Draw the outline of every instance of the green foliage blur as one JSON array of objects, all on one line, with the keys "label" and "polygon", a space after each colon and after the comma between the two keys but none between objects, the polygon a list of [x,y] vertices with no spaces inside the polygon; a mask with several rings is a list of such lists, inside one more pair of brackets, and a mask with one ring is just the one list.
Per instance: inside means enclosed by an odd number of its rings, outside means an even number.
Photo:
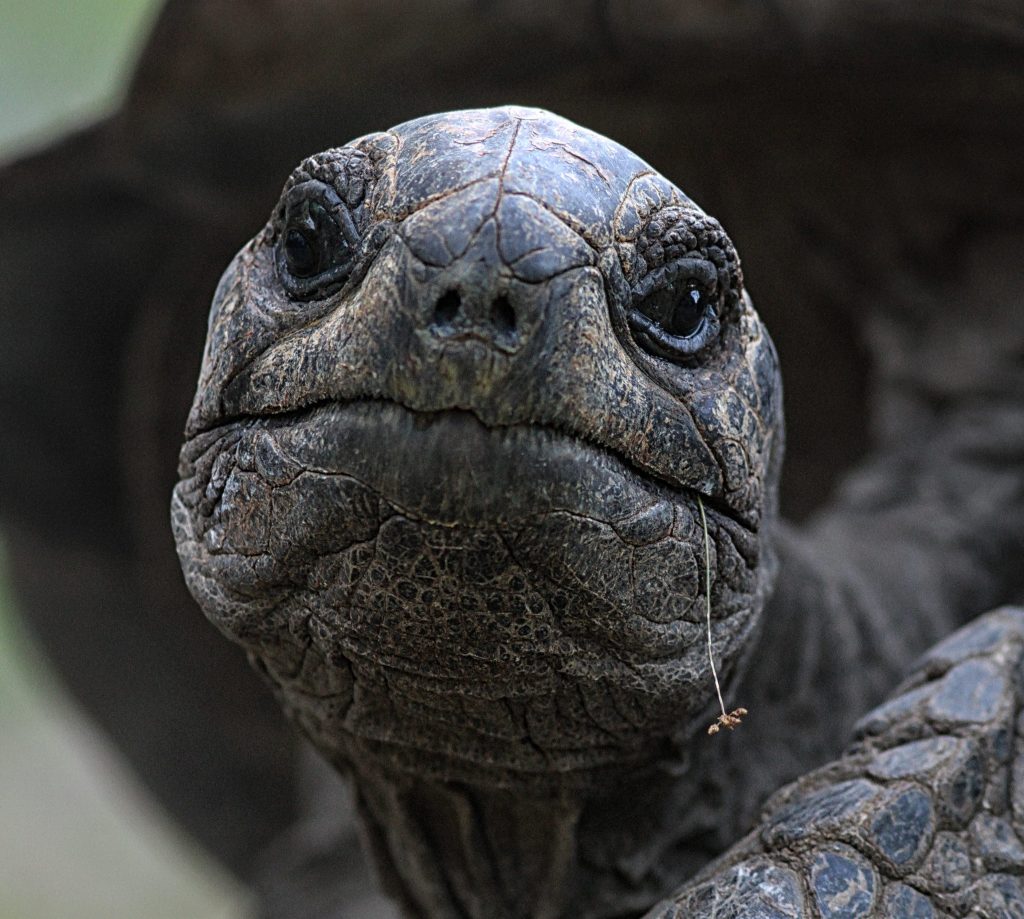
[{"label": "green foliage blur", "polygon": [[5,161],[67,129],[90,121],[115,104],[123,88],[124,77],[132,65],[160,4],[150,0],[0,0],[0,155]]}]

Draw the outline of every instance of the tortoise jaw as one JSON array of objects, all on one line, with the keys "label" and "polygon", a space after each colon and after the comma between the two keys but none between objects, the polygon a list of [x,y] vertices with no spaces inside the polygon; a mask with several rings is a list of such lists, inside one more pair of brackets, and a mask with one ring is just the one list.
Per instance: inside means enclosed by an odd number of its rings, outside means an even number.
[{"label": "tortoise jaw", "polygon": [[[328,752],[358,741],[414,771],[420,762],[449,775],[457,759],[468,778],[476,770],[539,774],[631,761],[704,706],[710,684],[704,643],[703,536],[694,495],[643,476],[610,453],[558,432],[530,426],[488,428],[467,411],[420,413],[383,400],[328,404],[236,423],[203,437],[203,457],[176,490],[175,529],[189,583],[211,620],[254,655],[294,711],[308,711],[305,730]],[[726,670],[737,660],[760,610],[757,537],[713,512],[715,641]]]},{"label": "tortoise jaw", "polygon": [[[240,427],[256,426],[268,433],[255,457],[265,477],[284,482],[306,469],[327,474],[348,474],[377,487],[383,496],[418,519],[444,524],[501,523],[553,509],[561,496],[568,511],[585,514],[595,501],[601,519],[630,519],[658,500],[695,502],[698,494],[707,508],[744,532],[744,539],[757,539],[760,515],[744,513],[725,498],[697,484],[683,486],[610,447],[546,424],[487,424],[470,408],[431,410],[413,408],[391,398],[371,396],[350,400],[325,400],[272,412],[230,417],[195,433],[183,449],[181,476],[189,474],[189,463],[212,443]],[[609,491],[606,480],[614,479],[617,485]]]}]

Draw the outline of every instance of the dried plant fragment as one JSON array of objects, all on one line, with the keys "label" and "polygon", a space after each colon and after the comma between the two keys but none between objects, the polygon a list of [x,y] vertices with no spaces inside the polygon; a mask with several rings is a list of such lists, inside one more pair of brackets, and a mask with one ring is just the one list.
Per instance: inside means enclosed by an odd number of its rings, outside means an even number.
[{"label": "dried plant fragment", "polygon": [[724,727],[732,730],[741,723],[742,717],[749,713],[745,707],[739,707],[727,713],[725,707],[712,650],[711,619],[710,541],[703,501],[698,493],[697,501],[700,512],[704,537],[705,557],[705,586],[707,638],[707,650],[717,696],[720,705],[721,713],[716,722],[710,725],[707,732],[710,736],[716,734]]}]

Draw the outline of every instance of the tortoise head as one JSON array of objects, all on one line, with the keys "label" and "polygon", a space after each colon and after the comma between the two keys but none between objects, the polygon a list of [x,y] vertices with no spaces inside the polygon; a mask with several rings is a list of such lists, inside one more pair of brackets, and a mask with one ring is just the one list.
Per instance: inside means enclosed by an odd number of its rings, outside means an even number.
[{"label": "tortoise head", "polygon": [[[723,675],[734,675],[759,618],[772,569],[763,537],[772,514],[782,439],[780,383],[773,345],[745,293],[736,250],[718,223],[635,155],[611,141],[543,111],[503,107],[426,117],[309,158],[290,177],[268,224],[232,261],[214,298],[207,345],[173,499],[173,524],[186,579],[206,614],[273,682],[286,709],[335,763],[366,756],[417,774],[503,784],[576,774],[646,758],[708,708],[713,688],[705,637],[705,575],[710,574],[714,655]],[[706,509],[711,561],[708,573],[698,495]]]}]

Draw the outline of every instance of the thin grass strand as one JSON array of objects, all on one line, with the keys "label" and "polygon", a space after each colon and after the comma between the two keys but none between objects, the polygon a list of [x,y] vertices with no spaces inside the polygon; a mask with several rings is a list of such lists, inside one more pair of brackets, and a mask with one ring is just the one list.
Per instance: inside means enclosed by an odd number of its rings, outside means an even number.
[{"label": "thin grass strand", "polygon": [[742,717],[748,713],[747,709],[740,707],[727,714],[713,653],[711,622],[711,575],[710,540],[705,510],[701,496],[696,494],[704,537],[705,559],[706,638],[708,656],[721,713],[717,721],[707,728],[710,735],[718,733],[722,726],[733,730],[741,721]]}]

